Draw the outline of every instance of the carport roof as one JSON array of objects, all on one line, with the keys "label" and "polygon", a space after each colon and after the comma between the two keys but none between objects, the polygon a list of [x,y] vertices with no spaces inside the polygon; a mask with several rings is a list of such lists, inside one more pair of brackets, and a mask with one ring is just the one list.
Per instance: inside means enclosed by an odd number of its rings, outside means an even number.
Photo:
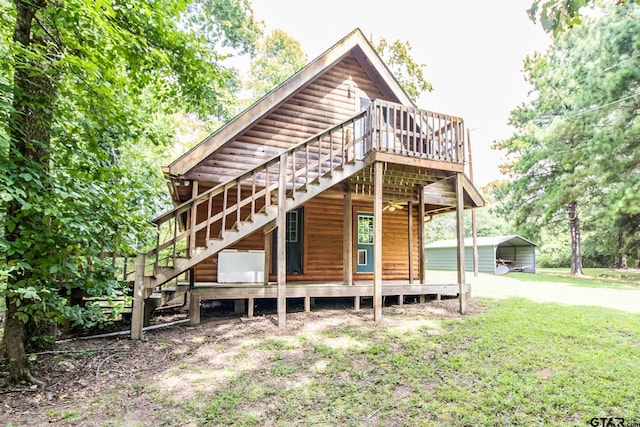
[{"label": "carport roof", "polygon": [[[503,236],[495,236],[477,237],[477,247],[488,246],[531,246],[529,245],[537,246],[536,244],[521,236],[517,235],[507,235]],[[426,245],[425,248],[448,248],[457,246],[457,242],[456,238],[451,240],[439,240]],[[464,239],[464,247],[470,247],[473,245],[473,239],[470,237]]]}]

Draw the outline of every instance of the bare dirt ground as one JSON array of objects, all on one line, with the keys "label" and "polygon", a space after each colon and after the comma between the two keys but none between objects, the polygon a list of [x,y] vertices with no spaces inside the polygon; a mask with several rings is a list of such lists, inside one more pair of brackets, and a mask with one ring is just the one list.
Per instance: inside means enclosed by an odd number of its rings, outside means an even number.
[{"label": "bare dirt ground", "polygon": [[[144,341],[131,341],[126,336],[95,339],[76,339],[59,343],[55,351],[37,355],[31,363],[34,375],[47,384],[44,388],[27,385],[13,389],[0,388],[0,426],[108,426],[189,425],[189,423],[167,423],[167,411],[173,410],[158,399],[157,389],[172,378],[170,371],[179,369],[182,364],[191,363],[205,351],[208,355],[209,368],[224,369],[226,363],[232,364],[233,360],[216,360],[216,349],[223,344],[225,349],[239,348],[247,338],[268,335],[289,336],[305,329],[325,328],[337,324],[355,324],[372,322],[372,308],[364,308],[357,313],[345,306],[339,307],[324,306],[310,313],[298,312],[288,313],[286,330],[277,330],[275,314],[267,313],[249,319],[228,313],[223,317],[203,317],[202,324],[194,328],[184,324],[145,332]],[[383,325],[391,325],[416,315],[434,318],[459,318],[457,298],[416,304],[392,305],[384,308],[384,314],[400,313],[404,315],[383,317]],[[470,316],[481,311],[484,305],[471,301],[468,308]],[[182,390],[185,399],[189,398],[190,390]]]}]

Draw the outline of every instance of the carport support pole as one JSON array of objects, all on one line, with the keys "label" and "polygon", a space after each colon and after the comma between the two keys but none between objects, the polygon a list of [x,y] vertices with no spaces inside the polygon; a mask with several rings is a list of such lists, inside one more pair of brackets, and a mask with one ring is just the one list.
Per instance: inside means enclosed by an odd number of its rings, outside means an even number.
[{"label": "carport support pole", "polygon": [[[473,248],[473,265],[474,277],[478,277],[479,268],[478,264],[479,262],[478,258],[477,241],[476,218],[476,214],[475,209],[472,208],[471,213],[472,230]],[[472,183],[474,182],[473,167],[472,155],[471,136],[471,129],[467,128],[468,161],[469,169],[469,178]]]},{"label": "carport support pole", "polygon": [[383,208],[382,204],[383,190],[383,164],[380,162],[375,162],[374,165],[374,259],[374,282],[373,293],[374,321],[378,322],[382,320],[382,244],[382,220]]},{"label": "carport support pole", "polygon": [[465,275],[465,257],[464,234],[464,197],[463,188],[462,173],[458,172],[456,175],[456,219],[457,241],[457,258],[458,284],[460,308],[460,313],[465,315],[466,311]]},{"label": "carport support pole", "polygon": [[280,157],[278,193],[278,210],[276,222],[277,226],[277,306],[278,327],[283,329],[286,325],[286,189],[287,153],[283,153]]}]

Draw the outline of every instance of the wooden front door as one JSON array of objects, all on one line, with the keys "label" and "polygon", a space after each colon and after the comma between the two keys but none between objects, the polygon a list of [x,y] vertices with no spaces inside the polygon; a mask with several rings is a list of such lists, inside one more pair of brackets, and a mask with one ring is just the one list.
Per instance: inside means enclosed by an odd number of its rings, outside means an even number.
[{"label": "wooden front door", "polygon": [[357,215],[357,226],[356,230],[357,234],[356,261],[356,273],[369,273],[373,272],[374,263],[373,238],[374,229],[373,214],[369,213],[363,213],[359,212]]},{"label": "wooden front door", "polygon": [[[287,212],[286,217],[286,270],[287,274],[303,274],[303,219],[304,209],[301,207]],[[272,253],[277,255],[277,230],[274,230],[272,240]],[[277,256],[272,257],[272,270],[275,274],[277,270]]]}]

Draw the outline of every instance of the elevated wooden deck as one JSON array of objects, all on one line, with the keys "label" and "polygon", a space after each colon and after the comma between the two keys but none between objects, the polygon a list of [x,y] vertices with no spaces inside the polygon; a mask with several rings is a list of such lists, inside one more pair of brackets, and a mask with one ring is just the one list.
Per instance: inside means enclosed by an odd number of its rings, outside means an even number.
[{"label": "elevated wooden deck", "polygon": [[[277,283],[271,282],[267,285],[256,283],[207,283],[197,282],[190,292],[190,316],[192,325],[200,324],[200,301],[205,300],[231,299],[247,301],[247,316],[253,317],[254,299],[277,299]],[[345,298],[354,297],[354,309],[360,309],[360,297],[374,297],[374,285],[369,281],[357,281],[352,285],[346,285],[341,282],[288,282],[286,288],[286,298],[305,298],[305,311],[310,311],[311,298],[324,298],[328,297]],[[458,284],[418,284],[405,281],[383,281],[382,296],[398,296],[402,302],[402,296],[418,296],[423,302],[425,295],[458,295],[459,291]],[[467,295],[472,287],[468,284],[464,284],[464,291]],[[179,285],[188,285],[188,282],[180,282]]]}]

